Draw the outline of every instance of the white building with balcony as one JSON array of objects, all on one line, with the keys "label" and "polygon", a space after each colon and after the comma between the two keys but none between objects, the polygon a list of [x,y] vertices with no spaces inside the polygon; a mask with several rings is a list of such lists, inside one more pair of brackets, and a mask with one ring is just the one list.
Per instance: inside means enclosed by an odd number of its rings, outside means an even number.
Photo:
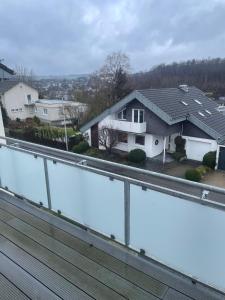
[{"label": "white building with balcony", "polygon": [[192,86],[182,85],[175,88],[149,89],[134,91],[121,100],[81,127],[81,131],[87,133],[89,137],[89,143],[94,147],[99,147],[99,139],[98,134],[101,128],[108,127],[117,131],[117,143],[113,148],[128,152],[133,149],[139,148],[145,151],[147,156],[151,158],[162,154],[163,160],[165,162],[167,152],[171,153],[176,151],[175,138],[180,135],[185,141],[185,148],[182,153],[189,159],[193,160],[202,161],[205,154],[211,151],[218,151],[218,168],[225,170],[225,151],[223,151],[225,140],[225,117],[222,113],[218,111],[218,105],[212,100],[206,97],[202,91]]}]

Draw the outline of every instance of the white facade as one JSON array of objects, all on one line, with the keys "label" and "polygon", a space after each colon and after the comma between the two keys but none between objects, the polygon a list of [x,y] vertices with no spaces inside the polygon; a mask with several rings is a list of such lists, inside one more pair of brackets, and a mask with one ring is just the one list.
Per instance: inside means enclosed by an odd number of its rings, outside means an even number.
[{"label": "white facade", "polygon": [[[99,129],[105,126],[116,130],[119,132],[123,132],[127,134],[127,142],[120,142],[113,148],[123,151],[128,152],[134,149],[141,149],[145,151],[147,157],[152,158],[157,156],[164,152],[164,142],[168,140],[168,138],[159,135],[155,135],[146,133],[146,124],[145,127],[145,132],[140,131],[140,126],[135,126],[136,124],[141,125],[138,123],[122,121],[120,120],[121,124],[117,123],[114,115],[110,115],[103,119],[98,125]],[[144,137],[144,145],[137,143],[136,136],[140,136]],[[88,129],[85,133],[88,137],[88,141],[91,146],[91,129]],[[171,142],[173,148],[175,147],[174,140],[174,138]],[[127,130],[127,123],[133,123],[128,125],[130,130]],[[136,132],[128,132],[132,130]],[[104,147],[99,146],[100,149]],[[168,143],[166,144],[168,148]]]},{"label": "white facade", "polygon": [[18,83],[10,89],[3,94],[1,96],[1,100],[4,107],[5,108],[10,119],[15,120],[18,118],[22,120],[27,118],[31,118],[34,117],[34,112],[33,107],[34,103],[38,100],[38,91],[24,83]]},{"label": "white facade", "polygon": [[193,160],[202,161],[203,158],[205,154],[211,151],[217,151],[218,145],[216,141],[214,140],[199,138],[191,137],[187,136],[183,136],[183,137],[186,141],[185,147],[187,158]]}]

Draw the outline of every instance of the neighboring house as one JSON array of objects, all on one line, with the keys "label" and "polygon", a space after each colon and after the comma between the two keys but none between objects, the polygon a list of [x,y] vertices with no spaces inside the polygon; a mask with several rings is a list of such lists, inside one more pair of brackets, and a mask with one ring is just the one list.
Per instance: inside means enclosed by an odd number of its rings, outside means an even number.
[{"label": "neighboring house", "polygon": [[76,102],[70,101],[39,99],[35,104],[35,115],[43,122],[51,124],[61,126],[59,125],[64,125],[64,118],[66,123],[66,124],[70,124],[75,120],[79,120],[79,119],[87,109],[87,104]]},{"label": "neighboring house", "polygon": [[13,70],[9,68],[5,65],[1,63],[0,64],[0,81],[11,79],[14,77],[15,73]]},{"label": "neighboring house", "polygon": [[114,105],[81,127],[81,132],[88,134],[90,145],[98,147],[98,129],[104,127],[109,127],[118,131],[118,144],[114,147],[119,150],[128,151],[137,148],[143,149],[146,153],[147,157],[155,157],[163,153],[163,158],[164,162],[166,152],[175,152],[175,144],[174,140],[176,136],[181,135],[186,141],[186,150],[187,158],[194,160],[201,161],[206,152],[219,150],[218,145],[225,143],[225,116],[218,111],[218,105],[212,100],[205,96],[203,92],[195,87],[189,87],[186,85],[182,85],[177,88],[147,89],[134,91]]},{"label": "neighboring house", "polygon": [[34,117],[34,104],[38,99],[38,91],[26,83],[21,82],[12,80],[5,80],[0,82],[0,99],[4,108],[5,108],[10,119],[15,120],[18,118],[22,120],[28,118]]}]

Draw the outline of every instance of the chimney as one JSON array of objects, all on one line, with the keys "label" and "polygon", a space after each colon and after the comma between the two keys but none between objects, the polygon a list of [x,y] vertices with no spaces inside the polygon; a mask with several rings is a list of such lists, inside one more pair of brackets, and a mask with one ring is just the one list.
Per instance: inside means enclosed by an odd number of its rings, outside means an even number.
[{"label": "chimney", "polygon": [[179,89],[186,93],[190,90],[189,89],[188,85],[184,84],[180,85],[179,84]]}]

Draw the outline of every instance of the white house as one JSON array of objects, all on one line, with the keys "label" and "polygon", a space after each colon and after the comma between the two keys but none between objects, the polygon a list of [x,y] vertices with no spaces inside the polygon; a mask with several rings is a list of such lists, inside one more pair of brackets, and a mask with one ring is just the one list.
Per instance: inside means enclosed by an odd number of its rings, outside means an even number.
[{"label": "white house", "polygon": [[39,99],[41,100],[36,101],[34,109],[35,114],[42,122],[57,125],[64,125],[64,119],[67,124],[71,124],[73,120],[78,120],[87,109],[87,104],[78,102],[68,101],[44,99]]},{"label": "white house", "polygon": [[5,80],[0,82],[0,99],[4,108],[5,108],[10,119],[15,120],[18,118],[22,120],[28,118],[34,117],[34,105],[38,98],[38,91],[26,83],[21,82],[12,80]]},{"label": "white house", "polygon": [[90,146],[99,147],[98,137],[99,129],[103,127],[110,127],[118,132],[118,142],[115,148],[127,152],[133,149],[138,148],[143,149],[150,158],[163,154],[164,161],[166,152],[175,152],[175,147],[174,138],[180,134],[186,141],[185,145],[187,158],[189,159],[201,161],[205,153],[218,150],[218,146],[225,143],[225,116],[217,110],[218,106],[214,101],[206,97],[203,92],[195,87],[190,87],[183,85],[176,88],[151,89],[141,90],[136,90],[102,113],[81,127],[81,132],[88,134]]}]

